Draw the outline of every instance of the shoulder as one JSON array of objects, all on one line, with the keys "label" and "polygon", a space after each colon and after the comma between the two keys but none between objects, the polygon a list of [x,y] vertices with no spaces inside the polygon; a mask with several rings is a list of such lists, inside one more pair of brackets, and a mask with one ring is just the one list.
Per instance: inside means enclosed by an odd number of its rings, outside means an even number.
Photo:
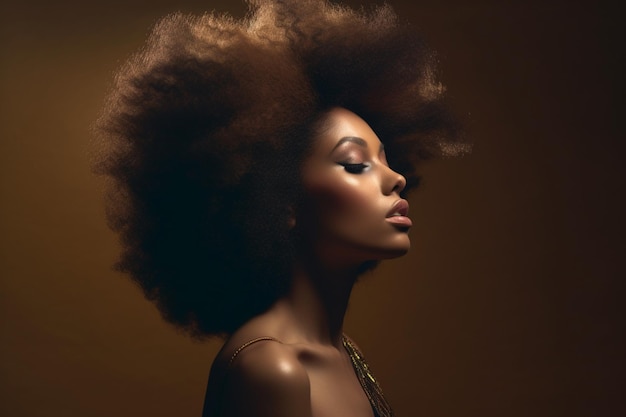
[{"label": "shoulder", "polygon": [[311,415],[310,396],[310,385],[307,370],[300,362],[295,351],[288,346],[273,340],[263,340],[250,345],[240,351],[229,367],[225,396],[227,400],[229,411],[228,415],[237,416],[271,416],[276,417],[296,415],[306,417]]}]

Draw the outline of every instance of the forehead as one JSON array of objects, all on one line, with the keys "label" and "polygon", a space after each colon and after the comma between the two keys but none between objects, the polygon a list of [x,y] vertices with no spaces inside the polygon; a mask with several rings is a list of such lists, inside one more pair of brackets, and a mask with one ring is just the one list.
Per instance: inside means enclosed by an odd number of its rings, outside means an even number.
[{"label": "forehead", "polygon": [[381,143],[378,137],[368,124],[360,117],[354,113],[344,108],[334,108],[328,112],[323,124],[325,127],[315,140],[313,148],[315,153],[330,154],[342,138],[349,137],[355,137],[363,139],[368,149],[372,150],[377,152],[380,147]]}]

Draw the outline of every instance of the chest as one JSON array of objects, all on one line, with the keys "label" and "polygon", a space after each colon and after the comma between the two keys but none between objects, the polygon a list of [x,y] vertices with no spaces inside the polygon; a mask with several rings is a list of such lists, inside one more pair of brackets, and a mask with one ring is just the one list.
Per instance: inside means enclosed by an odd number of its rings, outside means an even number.
[{"label": "chest", "polygon": [[374,417],[370,402],[362,387],[348,358],[342,358],[333,360],[317,361],[306,365],[310,383],[312,413],[313,417]]}]

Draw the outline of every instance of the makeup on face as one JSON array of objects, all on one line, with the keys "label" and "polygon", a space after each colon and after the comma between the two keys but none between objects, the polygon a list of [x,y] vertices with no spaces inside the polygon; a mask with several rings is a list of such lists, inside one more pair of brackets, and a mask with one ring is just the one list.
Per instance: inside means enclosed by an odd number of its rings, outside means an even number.
[{"label": "makeup on face", "polygon": [[412,224],[408,214],[408,203],[399,196],[406,183],[404,177],[390,168],[385,157],[384,146],[368,124],[357,115],[343,108],[337,108],[328,112],[328,122],[331,127],[325,130],[316,140],[313,151],[303,166],[303,182],[307,208],[302,213],[313,243],[321,248],[332,248],[334,255],[362,261],[383,259],[403,255],[410,248],[410,241],[407,233]]}]

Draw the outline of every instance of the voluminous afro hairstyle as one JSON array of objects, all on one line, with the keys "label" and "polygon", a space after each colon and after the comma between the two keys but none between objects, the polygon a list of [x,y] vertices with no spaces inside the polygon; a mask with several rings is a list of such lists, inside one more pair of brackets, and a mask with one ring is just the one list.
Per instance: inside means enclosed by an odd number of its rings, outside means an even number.
[{"label": "voluminous afro hairstyle", "polygon": [[253,0],[246,19],[236,20],[226,15],[210,14],[199,16],[172,14],[157,24],[143,49],[122,66],[97,127],[99,148],[95,171],[110,178],[107,196],[109,225],[122,236],[123,252],[116,268],[130,274],[166,319],[196,337],[231,333],[251,317],[265,310],[288,288],[294,243],[288,226],[289,206],[298,197],[299,168],[323,115],[333,107],[346,107],[366,120],[385,144],[390,165],[408,178],[408,188],[416,184],[415,167],[420,161],[435,156],[459,154],[463,149],[456,123],[443,105],[443,88],[435,79],[434,56],[410,27],[401,24],[388,6],[365,12],[315,0]]}]

